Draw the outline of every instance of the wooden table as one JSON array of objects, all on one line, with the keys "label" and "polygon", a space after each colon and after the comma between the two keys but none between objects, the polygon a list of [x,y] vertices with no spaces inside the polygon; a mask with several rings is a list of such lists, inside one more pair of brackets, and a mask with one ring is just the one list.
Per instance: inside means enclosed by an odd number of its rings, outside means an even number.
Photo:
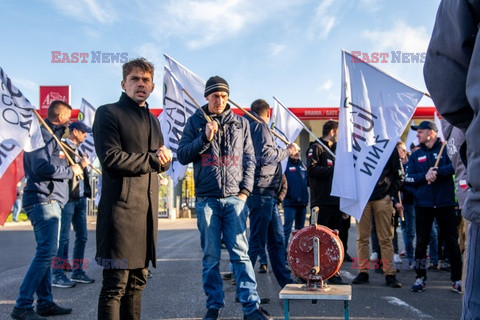
[{"label": "wooden table", "polygon": [[279,294],[279,298],[284,300],[284,319],[289,320],[289,300],[344,300],[344,319],[349,320],[349,300],[351,300],[351,285],[327,285],[331,289],[327,291],[310,291],[306,290],[304,284],[288,284],[283,288]]}]

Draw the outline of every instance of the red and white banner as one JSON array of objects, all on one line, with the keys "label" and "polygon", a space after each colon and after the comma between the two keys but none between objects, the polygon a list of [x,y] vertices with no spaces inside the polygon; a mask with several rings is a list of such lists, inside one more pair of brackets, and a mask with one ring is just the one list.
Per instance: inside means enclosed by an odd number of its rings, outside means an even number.
[{"label": "red and white banner", "polygon": [[48,107],[52,101],[56,100],[60,100],[66,103],[70,104],[71,98],[71,85],[65,85],[63,86],[39,86],[40,92],[39,97],[40,114],[44,117],[46,116]]}]

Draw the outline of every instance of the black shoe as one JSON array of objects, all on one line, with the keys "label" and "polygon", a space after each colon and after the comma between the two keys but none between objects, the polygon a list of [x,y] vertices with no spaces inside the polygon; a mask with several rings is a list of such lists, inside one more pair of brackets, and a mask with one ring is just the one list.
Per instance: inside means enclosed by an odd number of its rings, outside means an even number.
[{"label": "black shoe", "polygon": [[386,281],[386,285],[391,287],[394,288],[400,288],[402,287],[401,283],[397,280],[395,275],[388,275],[385,277]]},{"label": "black shoe", "polygon": [[351,257],[348,253],[345,253],[344,260],[344,261],[351,262],[353,261]]},{"label": "black shoe", "polygon": [[[148,269],[147,278],[153,278],[152,272],[149,270]],[[71,280],[76,281],[74,279]]]},{"label": "black shoe", "polygon": [[37,305],[37,313],[42,316],[48,316],[65,315],[69,314],[73,311],[72,310],[71,308],[64,308],[59,306],[53,302],[52,303],[46,306],[38,307]]},{"label": "black shoe", "polygon": [[233,278],[233,273],[229,272],[231,273],[226,273],[221,276],[222,278],[222,280],[232,280]]},{"label": "black shoe", "polygon": [[327,284],[338,285],[347,285],[347,283],[343,281],[343,279],[339,276],[341,275],[335,275],[328,279],[327,280]]},{"label": "black shoe", "polygon": [[365,272],[361,272],[352,280],[352,284],[364,284],[369,283],[369,274]]},{"label": "black shoe", "polygon": [[244,315],[243,319],[246,320],[273,320],[273,319],[267,311],[260,307],[260,308],[256,310],[252,313],[247,315]]},{"label": "black shoe", "polygon": [[22,320],[46,320],[46,318],[39,316],[33,309],[22,309],[14,307],[14,308],[11,314],[11,317],[15,319]]},{"label": "black shoe", "polygon": [[203,318],[203,320],[217,320],[219,317],[219,310],[215,309],[208,309],[207,312]]},{"label": "black shoe", "polygon": [[439,264],[430,264],[427,269],[427,270],[432,271],[436,271],[437,273],[440,269],[438,265]]},{"label": "black shoe", "polygon": [[266,273],[267,271],[267,264],[261,264],[259,268],[259,271],[257,272],[262,273]]}]

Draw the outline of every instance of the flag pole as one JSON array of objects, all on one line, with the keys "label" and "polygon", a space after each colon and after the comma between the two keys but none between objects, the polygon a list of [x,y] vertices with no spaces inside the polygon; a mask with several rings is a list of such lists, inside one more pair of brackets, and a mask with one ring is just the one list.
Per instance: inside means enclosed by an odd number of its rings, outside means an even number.
[{"label": "flag pole", "polygon": [[[53,137],[59,145],[60,147],[64,153],[70,165],[74,165],[75,163],[66,150],[63,145],[59,138],[56,136],[52,130],[40,115],[37,111],[36,109],[32,108],[33,112],[34,112],[41,123],[46,129]],[[83,175],[80,175],[79,177],[82,181],[83,179]]]},{"label": "flag pole", "polygon": [[[198,109],[202,110],[203,113],[207,121],[211,122],[212,120],[212,118],[208,115],[206,113],[197,102],[190,94],[181,84],[176,77],[169,69],[168,67],[165,67],[169,74],[174,80],[181,88],[184,93],[189,97]],[[164,56],[168,57],[170,60],[171,58],[166,55]]]},{"label": "flag pole", "polygon": [[[230,102],[246,114],[255,121],[261,123],[261,121],[256,117],[248,111],[233,101],[229,99],[228,101]],[[278,138],[288,146],[292,143],[290,142],[282,136],[275,131],[271,129],[269,130]]]},{"label": "flag pole", "polygon": [[[83,157],[77,153],[67,144],[63,142],[61,142],[66,149],[74,154],[76,157],[81,158]],[[102,174],[102,172],[95,167],[90,163],[89,162],[89,166],[95,171],[99,174]]]},{"label": "flag pole", "polygon": [[[201,109],[199,105],[188,92],[187,90],[183,88],[180,83],[176,78],[174,74],[167,68],[165,69],[167,69],[169,73],[176,82],[179,83],[182,88],[182,91],[186,93],[188,97],[192,100],[197,107]],[[229,99],[228,101],[230,102],[254,120],[258,122],[262,122],[252,114],[237,104],[233,101]],[[174,59],[166,54],[164,54],[164,57],[173,61],[177,64],[181,66],[186,70],[191,73],[195,75],[194,73]],[[286,139],[274,131],[270,129],[272,133],[276,136],[283,142],[288,145],[292,144]],[[202,110],[204,114],[207,118],[207,120],[212,121],[210,117],[206,114],[204,110],[202,108]]]},{"label": "flag pole", "polygon": [[336,158],[335,154],[331,151],[329,147],[324,144],[311,130],[307,128],[303,122],[301,121],[287,108],[274,96],[273,97],[279,104],[282,107],[290,113],[296,121],[300,123],[309,134],[321,145],[335,158]]}]

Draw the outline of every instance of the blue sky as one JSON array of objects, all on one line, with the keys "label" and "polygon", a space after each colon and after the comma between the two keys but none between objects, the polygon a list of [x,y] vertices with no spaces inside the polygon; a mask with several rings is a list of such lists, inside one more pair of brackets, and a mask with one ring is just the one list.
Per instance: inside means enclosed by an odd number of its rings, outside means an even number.
[{"label": "blue sky", "polygon": [[[91,53],[87,63],[52,63],[52,50],[64,53],[100,51],[104,53],[127,53],[129,59],[142,56],[154,62],[156,68],[155,81],[157,86],[149,101],[152,108],[160,108],[162,104],[163,53],[166,53],[205,79],[212,75],[220,75],[229,82],[233,101],[247,107],[254,99],[263,98],[273,103],[273,95],[289,107],[337,107],[340,99],[341,49],[371,53],[398,51],[405,53],[421,53],[426,51],[433,25],[439,0],[414,1],[358,0],[208,0],[201,1],[185,0],[140,1],[88,0],[27,0],[23,1],[5,0],[2,4],[0,16],[2,43],[0,54],[0,65],[18,87],[36,107],[39,103],[38,86],[71,84],[72,88],[72,105],[78,109],[82,97],[96,106],[116,101],[120,95],[121,63],[91,63]],[[422,74],[423,63],[391,63],[391,53],[388,62],[375,65],[422,90],[426,90]],[[419,105],[428,106],[433,105],[430,99],[424,98]]]}]

